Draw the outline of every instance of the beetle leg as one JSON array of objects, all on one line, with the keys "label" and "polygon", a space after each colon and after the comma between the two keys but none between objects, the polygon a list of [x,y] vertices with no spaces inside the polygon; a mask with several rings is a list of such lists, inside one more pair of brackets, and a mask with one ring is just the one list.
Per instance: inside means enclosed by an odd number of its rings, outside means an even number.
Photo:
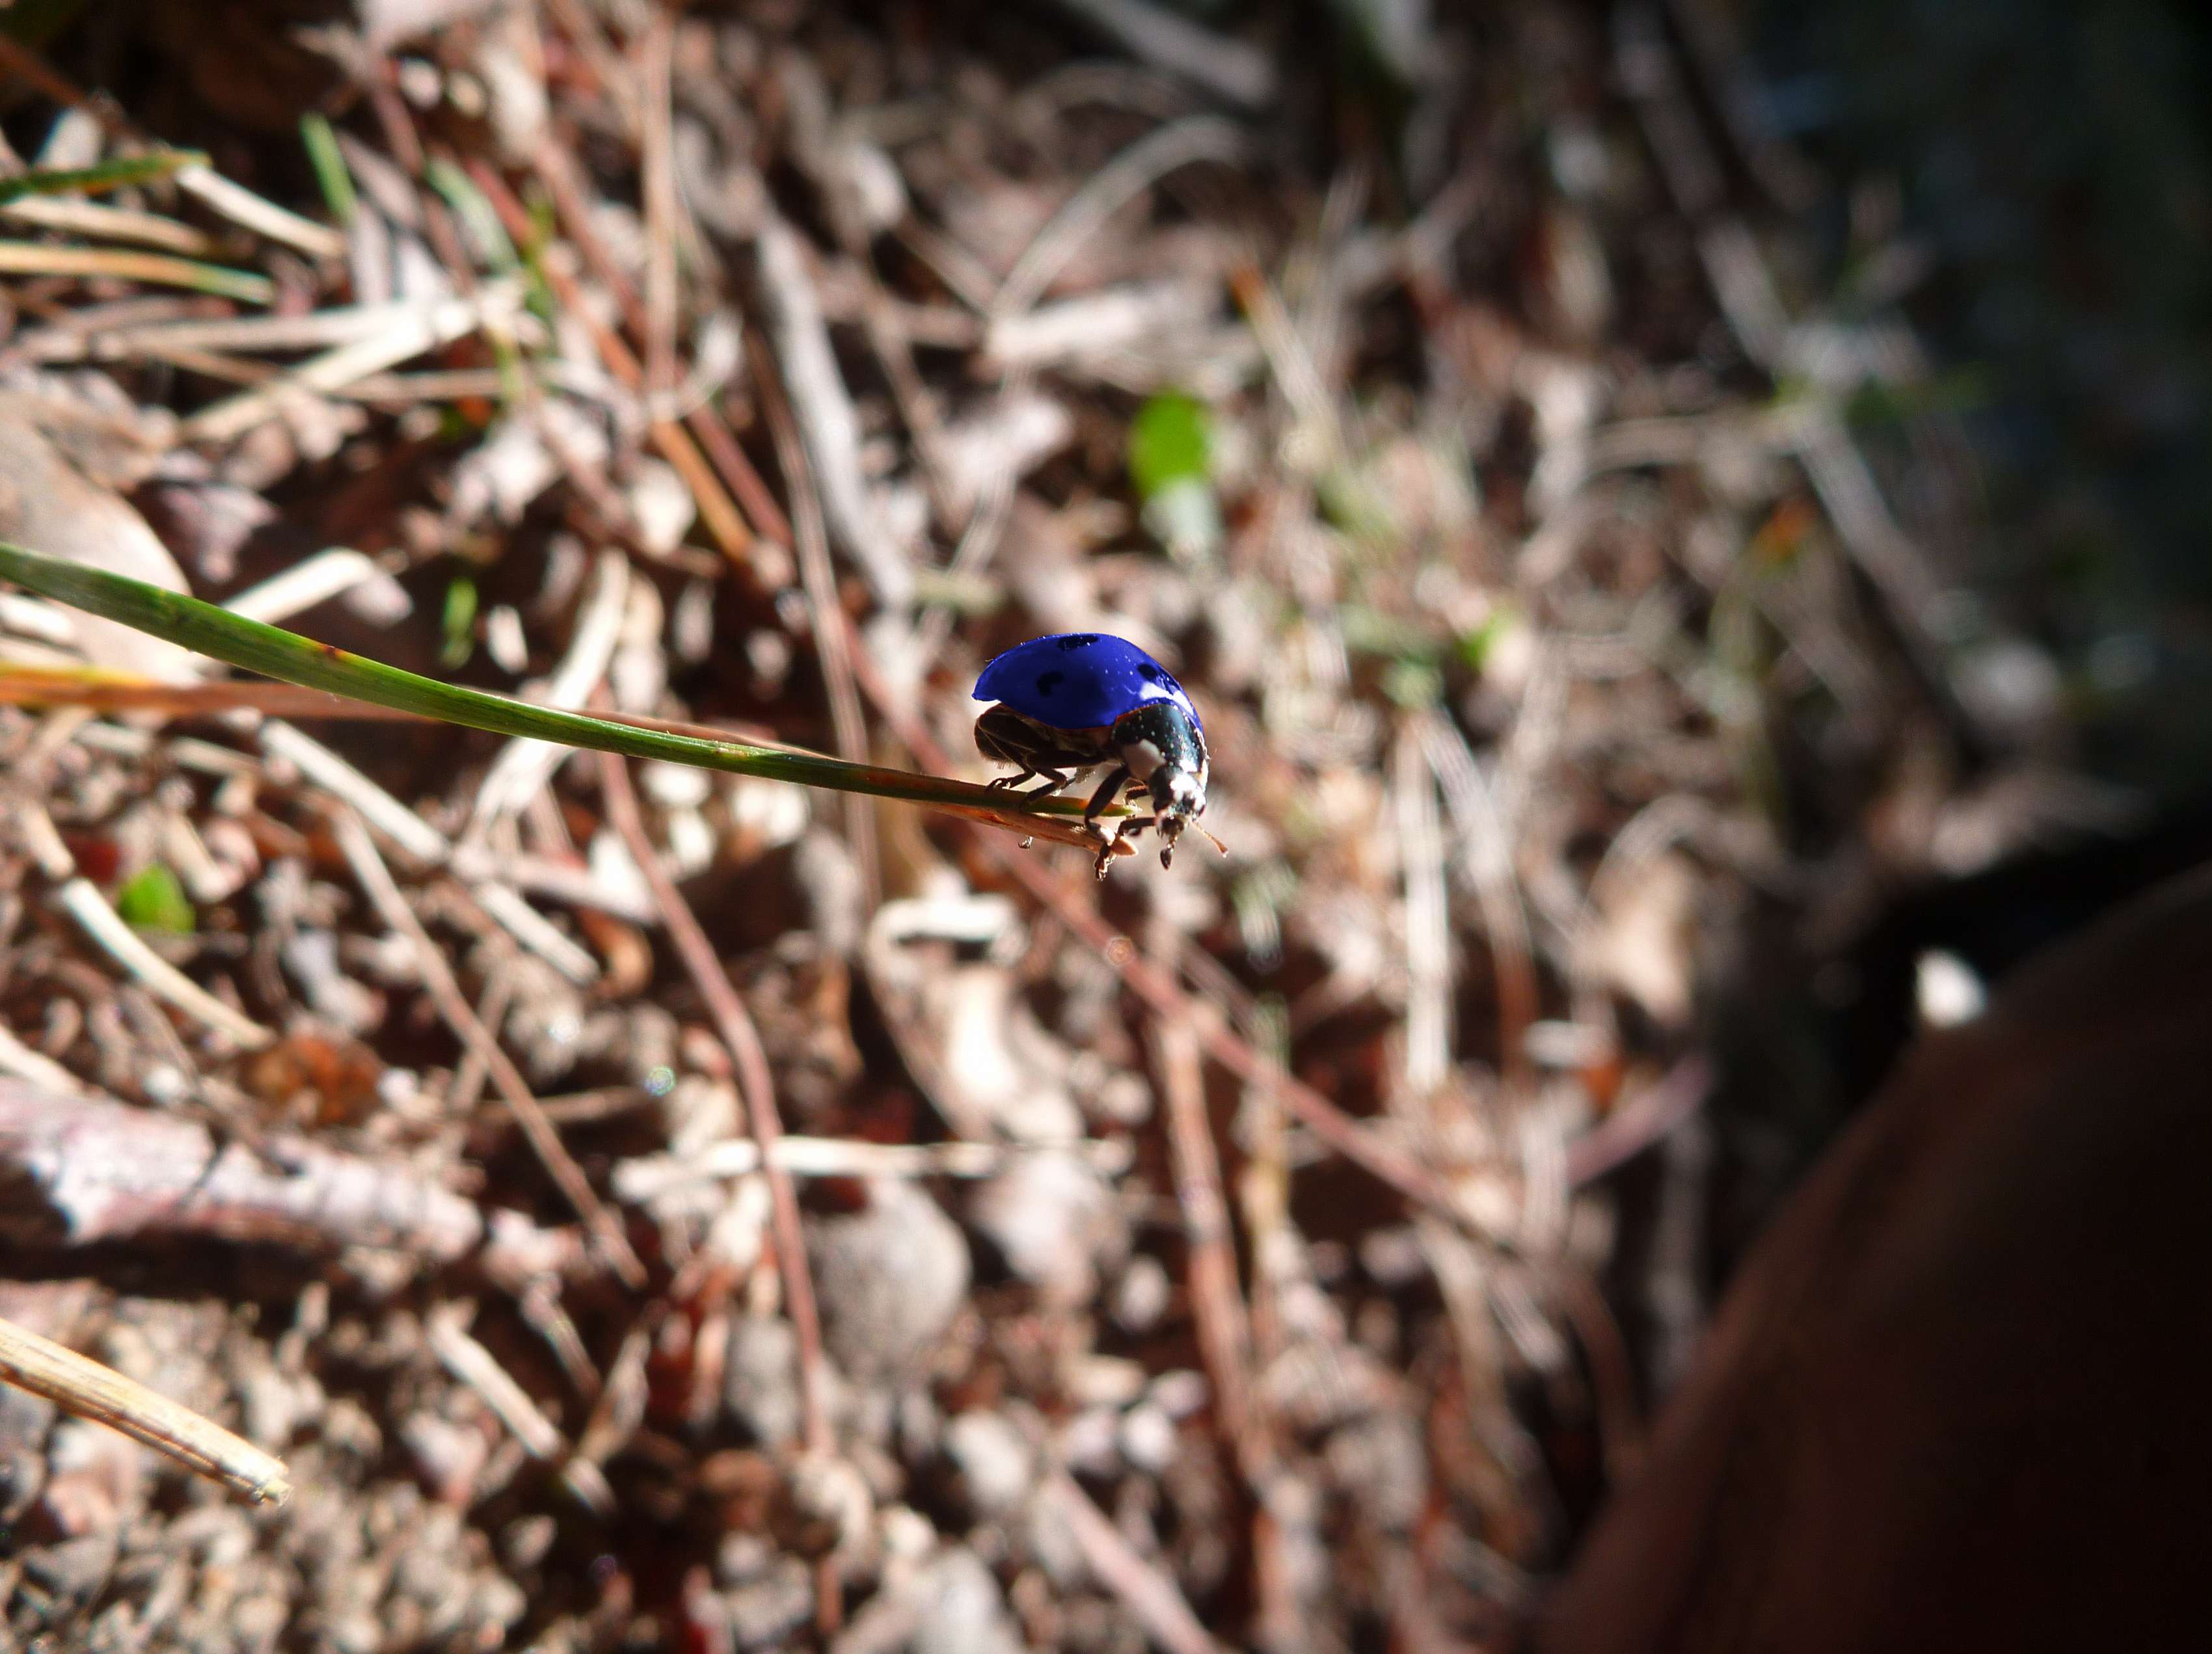
[{"label": "beetle leg", "polygon": [[1117,764],[1099,784],[1085,808],[1084,823],[1099,834],[1102,843],[1095,865],[1096,876],[1103,881],[1119,844],[1139,823],[1121,822],[1115,834],[1109,836],[1096,818],[1114,802],[1121,785],[1131,779],[1126,766]]},{"label": "beetle leg", "polygon": [[1043,778],[1042,785],[1034,789],[1026,797],[1043,797],[1060,790],[1073,779],[1073,772],[1048,766],[1029,765],[1014,774],[993,779],[987,785],[994,790],[1012,789],[1036,778]]},{"label": "beetle leg", "polygon": [[1122,784],[1131,779],[1126,766],[1116,765],[1096,790],[1085,808],[1085,821],[1089,825],[1112,803]]},{"label": "beetle leg", "polygon": [[1094,867],[1097,877],[1102,881],[1106,877],[1112,861],[1125,843],[1133,839],[1146,827],[1152,825],[1152,818],[1137,818],[1118,823],[1118,832],[1109,838],[1103,829],[1097,829],[1101,840]]}]

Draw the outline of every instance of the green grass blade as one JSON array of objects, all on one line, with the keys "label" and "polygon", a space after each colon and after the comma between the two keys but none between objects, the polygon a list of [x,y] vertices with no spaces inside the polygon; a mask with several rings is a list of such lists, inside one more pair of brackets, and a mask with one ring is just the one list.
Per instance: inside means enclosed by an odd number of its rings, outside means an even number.
[{"label": "green grass blade", "polygon": [[956,780],[842,760],[820,754],[645,728],[440,682],[234,614],[195,598],[101,570],[0,542],[0,578],[40,596],[125,625],[246,670],[361,701],[489,732],[911,803],[1061,842],[1094,847],[1097,841],[1078,824],[1083,801],[1073,798],[1026,798]]},{"label": "green grass blade", "polygon": [[332,217],[341,227],[349,227],[358,207],[357,197],[334,131],[327,118],[314,111],[301,117],[300,126],[302,142],[319,186]]},{"label": "green grass blade", "polygon": [[75,169],[32,169],[0,179],[0,205],[29,196],[77,191],[95,193],[167,177],[188,167],[208,165],[209,156],[200,152],[165,150],[132,156]]},{"label": "green grass blade", "polygon": [[270,278],[250,272],[173,256],[134,250],[0,240],[0,275],[52,276],[120,279],[180,288],[264,306],[275,301],[276,286]]}]

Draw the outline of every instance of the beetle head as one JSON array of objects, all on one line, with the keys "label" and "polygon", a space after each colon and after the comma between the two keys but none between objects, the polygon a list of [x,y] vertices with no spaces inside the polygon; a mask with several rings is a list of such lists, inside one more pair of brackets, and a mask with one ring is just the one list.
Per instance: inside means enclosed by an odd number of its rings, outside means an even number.
[{"label": "beetle head", "polygon": [[1194,775],[1177,763],[1164,763],[1154,771],[1148,788],[1155,813],[1157,829],[1162,839],[1162,865],[1170,865],[1174,849],[1184,830],[1206,811],[1206,791]]}]

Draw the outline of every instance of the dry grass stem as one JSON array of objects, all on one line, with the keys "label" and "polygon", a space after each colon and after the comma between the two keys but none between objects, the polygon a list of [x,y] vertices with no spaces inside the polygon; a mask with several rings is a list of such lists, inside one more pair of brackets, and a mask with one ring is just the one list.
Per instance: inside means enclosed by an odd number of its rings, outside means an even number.
[{"label": "dry grass stem", "polygon": [[111,1369],[4,1319],[0,1319],[0,1379],[46,1398],[72,1415],[105,1424],[212,1480],[252,1504],[280,1506],[290,1498],[294,1487],[285,1463],[198,1414]]},{"label": "dry grass stem", "polygon": [[247,303],[267,305],[276,297],[274,284],[258,275],[161,254],[16,242],[0,242],[0,275],[75,276],[132,281],[218,294]]}]

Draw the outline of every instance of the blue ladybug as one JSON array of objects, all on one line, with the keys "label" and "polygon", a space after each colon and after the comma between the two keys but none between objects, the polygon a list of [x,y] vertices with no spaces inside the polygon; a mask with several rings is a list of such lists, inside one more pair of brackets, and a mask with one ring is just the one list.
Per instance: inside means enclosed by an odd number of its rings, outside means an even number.
[{"label": "blue ladybug", "polygon": [[[1156,660],[1127,639],[1094,632],[1040,636],[992,659],[977,678],[974,699],[998,702],[980,716],[975,725],[976,746],[986,757],[1020,766],[1019,772],[992,784],[1007,788],[1041,776],[1030,797],[1055,791],[1081,773],[1104,763],[1113,766],[1089,801],[1084,821],[1091,826],[1127,787],[1130,798],[1148,795],[1155,814],[1126,823],[1125,838],[1152,827],[1162,839],[1161,864],[1170,865],[1176,841],[1206,809],[1209,757],[1200,721],[1187,691]],[[1110,844],[1100,851],[1097,869],[1103,878],[1113,849]]]}]

